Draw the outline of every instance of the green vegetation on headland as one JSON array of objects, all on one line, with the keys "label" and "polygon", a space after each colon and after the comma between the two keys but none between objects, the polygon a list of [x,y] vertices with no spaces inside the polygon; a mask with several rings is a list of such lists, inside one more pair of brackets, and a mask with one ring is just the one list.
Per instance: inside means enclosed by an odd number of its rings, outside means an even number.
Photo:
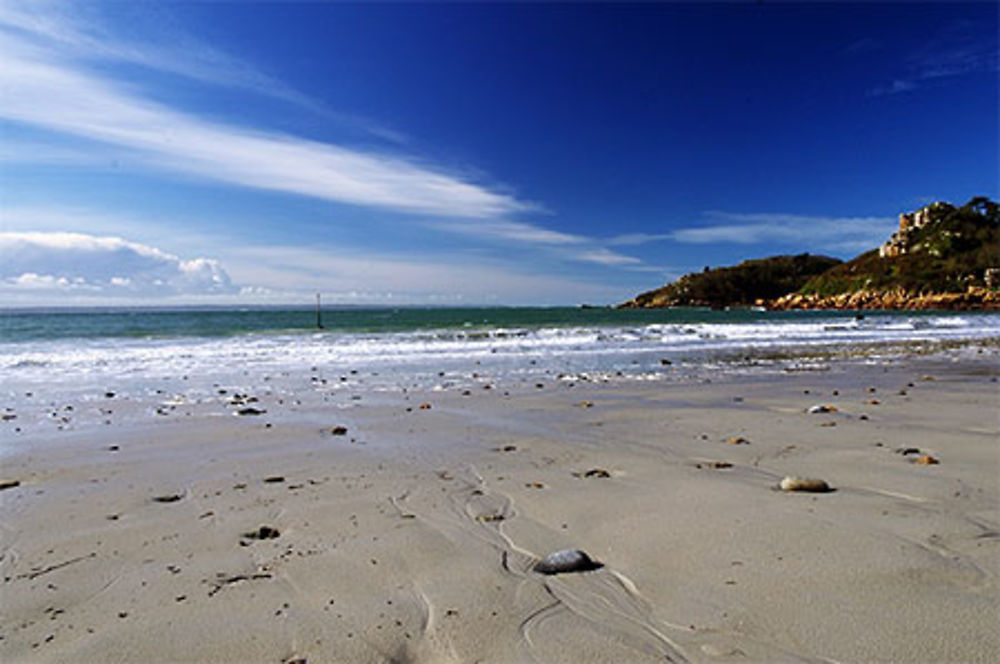
[{"label": "green vegetation on headland", "polygon": [[619,306],[629,308],[648,308],[678,306],[704,306],[713,307],[753,305],[761,300],[769,300],[799,289],[812,277],[820,274],[841,263],[840,259],[802,254],[794,256],[779,256],[745,261],[736,266],[712,269],[706,268],[703,272],[689,274],[672,283],[652,291],[640,294],[632,300]]},{"label": "green vegetation on headland", "polygon": [[1000,309],[1000,205],[984,197],[978,197],[959,207],[946,203],[934,203],[912,213],[900,215],[900,229],[885,244],[846,262],[819,256],[781,256],[745,262],[737,266],[690,274],[671,284],[638,296],[621,307],[728,306],[764,305],[775,309],[825,308],[846,309]]}]

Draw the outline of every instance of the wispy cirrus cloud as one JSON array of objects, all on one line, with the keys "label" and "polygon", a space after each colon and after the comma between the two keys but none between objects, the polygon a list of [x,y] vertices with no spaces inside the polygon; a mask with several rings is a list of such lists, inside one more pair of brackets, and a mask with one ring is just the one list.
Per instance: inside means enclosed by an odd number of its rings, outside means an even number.
[{"label": "wispy cirrus cloud", "polygon": [[880,96],[912,91],[933,81],[970,74],[1000,71],[1000,56],[995,23],[991,26],[967,20],[956,20],[946,25],[932,38],[921,43],[905,58],[903,71],[889,83],[874,88],[868,91],[869,96]]},{"label": "wispy cirrus cloud", "polygon": [[404,143],[408,139],[399,132],[362,117],[332,110],[320,101],[298,90],[276,77],[196,38],[174,23],[170,14],[152,3],[115,4],[116,13],[129,15],[130,34],[126,35],[110,30],[101,17],[103,6],[52,0],[35,0],[30,4],[1,0],[0,5],[0,26],[9,33],[32,42],[50,52],[80,63],[115,63],[133,65],[218,86],[237,89],[289,103],[320,115],[339,124],[391,142]]},{"label": "wispy cirrus cloud", "polygon": [[531,207],[510,196],[397,156],[362,151],[301,138],[207,121],[142,98],[62,61],[46,58],[37,48],[7,34],[4,39],[5,60],[0,68],[5,93],[0,97],[0,117],[32,126],[125,148],[150,167],[251,188],[303,195],[339,202],[414,213],[487,218]]},{"label": "wispy cirrus cloud", "polygon": [[557,256],[569,260],[613,267],[634,266],[642,264],[640,259],[612,251],[586,236],[548,229],[522,222],[502,220],[483,220],[472,223],[432,222],[432,226],[438,229],[473,236],[542,247]]},{"label": "wispy cirrus cloud", "polygon": [[688,244],[772,244],[794,246],[817,251],[860,251],[872,248],[883,242],[895,230],[897,221],[890,217],[842,217],[768,213],[731,213],[719,211],[705,212],[707,223],[660,234],[626,234],[608,240],[609,245],[627,246],[662,241],[670,241]]},{"label": "wispy cirrus cloud", "polygon": [[307,98],[214,49],[181,38],[182,49],[161,39],[139,43],[112,34],[98,22],[87,22],[61,4],[43,3],[28,10],[12,3],[0,3],[0,39],[5,57],[0,66],[4,94],[0,96],[0,118],[69,139],[55,144],[19,138],[6,142],[0,153],[3,162],[86,166],[108,161],[207,181],[416,215],[418,224],[439,231],[462,234],[493,242],[520,244],[552,252],[559,258],[610,266],[636,265],[640,260],[610,251],[591,238],[510,219],[511,215],[543,209],[510,194],[409,155],[352,147],[203,118],[142,95],[135,86],[112,75],[113,69],[87,67],[88,63],[131,63],[208,82],[250,89],[266,89],[269,94],[308,106]]}]

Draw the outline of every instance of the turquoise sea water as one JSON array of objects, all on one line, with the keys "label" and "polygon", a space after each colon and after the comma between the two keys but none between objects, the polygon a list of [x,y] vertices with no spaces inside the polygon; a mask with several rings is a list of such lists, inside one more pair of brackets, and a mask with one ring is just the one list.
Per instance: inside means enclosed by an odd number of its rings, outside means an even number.
[{"label": "turquoise sea water", "polygon": [[664,361],[691,366],[762,351],[840,347],[858,344],[1000,338],[1000,314],[904,312],[768,312],[744,309],[717,311],[703,309],[616,310],[601,308],[328,308],[323,310],[320,330],[314,308],[207,309],[203,308],[170,309],[0,310],[0,368],[6,384],[20,390],[24,385],[101,384],[123,380],[139,383],[179,376],[217,377],[236,372],[294,373],[319,367],[379,373],[386,383],[403,384],[415,376],[437,376],[440,372],[477,370],[499,378],[526,373],[601,372],[636,374],[658,371]]},{"label": "turquoise sea water", "polygon": [[[503,308],[404,308],[324,308],[320,314],[323,330],[333,333],[393,333],[435,330],[489,331],[499,329],[557,327],[604,327],[641,326],[664,323],[686,324],[734,324],[762,321],[774,322],[819,319],[854,320],[854,313],[832,315],[827,312],[762,312],[746,309],[721,311],[706,309],[667,309],[619,310],[604,308]],[[0,342],[36,341],[61,339],[202,337],[217,337],[253,334],[309,334],[317,331],[317,311],[309,308],[211,309],[198,308],[156,309],[124,309],[32,310],[10,310],[0,313]]]}]

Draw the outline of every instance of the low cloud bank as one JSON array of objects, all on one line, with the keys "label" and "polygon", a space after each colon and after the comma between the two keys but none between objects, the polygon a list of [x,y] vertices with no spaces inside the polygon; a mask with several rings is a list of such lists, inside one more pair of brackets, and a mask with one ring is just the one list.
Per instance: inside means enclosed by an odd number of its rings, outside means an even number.
[{"label": "low cloud bank", "polygon": [[116,297],[161,297],[181,295],[207,295],[230,294],[237,292],[226,272],[217,261],[206,258],[183,259],[150,246],[128,241],[117,237],[97,236],[77,233],[3,232],[0,236],[0,292],[9,295],[34,295],[64,293],[79,296]]}]

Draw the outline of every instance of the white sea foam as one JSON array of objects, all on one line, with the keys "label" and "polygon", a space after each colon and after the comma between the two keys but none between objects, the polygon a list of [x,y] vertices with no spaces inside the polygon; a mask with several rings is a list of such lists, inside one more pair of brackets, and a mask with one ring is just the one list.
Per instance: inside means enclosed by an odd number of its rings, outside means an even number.
[{"label": "white sea foam", "polygon": [[476,362],[502,373],[531,359],[540,370],[601,371],[636,363],[635,357],[655,363],[661,354],[681,358],[751,349],[768,349],[925,340],[1000,338],[1000,314],[975,314],[964,316],[933,316],[879,315],[857,320],[839,318],[718,323],[653,324],[610,327],[472,328],[383,333],[350,333],[248,334],[234,337],[137,339],[131,338],[79,339],[0,343],[0,368],[7,377],[17,381],[55,383],[89,379],[177,377],[183,375],[208,375],[243,370],[298,371],[321,365],[325,370],[422,371]]}]

